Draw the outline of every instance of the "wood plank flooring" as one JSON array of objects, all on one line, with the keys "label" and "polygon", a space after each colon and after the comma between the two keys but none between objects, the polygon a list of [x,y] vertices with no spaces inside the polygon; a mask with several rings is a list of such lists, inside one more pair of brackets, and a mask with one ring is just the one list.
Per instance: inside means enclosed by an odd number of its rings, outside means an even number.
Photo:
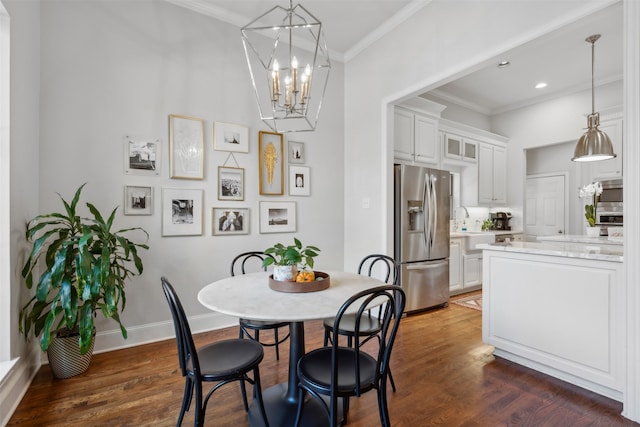
[{"label": "wood plank flooring", "polygon": [[[396,393],[389,393],[390,416],[394,427],[465,426],[572,426],[639,426],[620,415],[622,404],[512,363],[492,356],[490,347],[481,342],[481,312],[451,304],[446,308],[407,317],[403,320],[392,358],[392,369],[398,389]],[[170,340],[93,356],[89,370],[84,375],[64,380],[53,380],[48,366],[43,366],[10,421],[8,426],[170,426],[175,425],[183,393],[184,382],[179,372],[175,342]],[[205,426],[247,426],[246,416],[243,410],[238,386],[233,383],[216,392],[209,404]],[[352,400],[347,426],[370,427],[379,424],[375,391]],[[276,362],[273,347],[265,348],[265,358],[261,365],[263,388],[286,381],[288,343],[281,348],[281,360]],[[321,346],[323,329],[320,321],[305,324],[306,349]],[[237,327],[196,335],[196,343],[200,345],[208,342],[237,336]],[[193,425],[193,410],[184,419],[184,426]]]}]

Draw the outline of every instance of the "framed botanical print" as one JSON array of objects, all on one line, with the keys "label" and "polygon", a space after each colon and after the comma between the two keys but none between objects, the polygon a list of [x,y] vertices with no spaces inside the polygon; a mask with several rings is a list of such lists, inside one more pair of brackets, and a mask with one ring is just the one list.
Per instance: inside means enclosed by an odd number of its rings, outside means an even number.
[{"label": "framed botanical print", "polygon": [[199,189],[190,189],[162,188],[162,236],[177,236],[202,235],[203,231],[203,190]]},{"label": "framed botanical print", "polygon": [[249,152],[249,128],[245,126],[235,124],[220,122],[214,122],[214,149],[220,151],[240,152],[247,153]]},{"label": "framed botanical print", "polygon": [[250,221],[248,208],[232,208],[212,208],[212,235],[226,235],[249,234],[249,229]]},{"label": "framed botanical print", "polygon": [[124,152],[125,174],[148,175],[160,175],[160,165],[161,147],[160,140],[151,138],[127,136],[124,137]]},{"label": "framed botanical print", "polygon": [[170,122],[170,178],[195,179],[204,179],[204,120],[193,117],[173,114],[169,116]]},{"label": "framed botanical print", "polygon": [[282,195],[284,192],[284,180],[283,135],[278,133],[259,131],[259,186],[261,195]]},{"label": "framed botanical print", "polygon": [[289,163],[294,164],[301,164],[306,162],[305,155],[304,146],[304,142],[289,141],[288,144],[289,159]]},{"label": "framed botanical print", "polygon": [[218,166],[218,200],[244,200],[244,168],[229,167],[223,166]]},{"label": "framed botanical print", "polygon": [[153,188],[149,186],[125,186],[125,192],[124,215],[152,215],[153,199]]},{"label": "framed botanical print", "polygon": [[293,196],[310,196],[310,168],[303,166],[289,166],[289,194]]},{"label": "framed botanical print", "polygon": [[271,233],[294,232],[296,231],[296,202],[270,202],[260,201],[260,233]]}]

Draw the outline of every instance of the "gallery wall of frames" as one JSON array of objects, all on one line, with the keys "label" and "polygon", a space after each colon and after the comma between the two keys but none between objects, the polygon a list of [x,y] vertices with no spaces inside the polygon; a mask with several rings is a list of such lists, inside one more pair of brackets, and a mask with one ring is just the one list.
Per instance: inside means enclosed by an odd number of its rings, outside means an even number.
[{"label": "gallery wall of frames", "polygon": [[[281,233],[296,232],[296,201],[282,199],[288,187],[288,196],[311,196],[311,178],[303,141],[285,141],[284,134],[264,131],[257,131],[258,152],[250,152],[250,138],[252,134],[248,126],[226,122],[212,121],[208,125],[206,119],[178,114],[169,114],[167,144],[163,144],[163,138],[124,135],[124,171],[128,178],[124,187],[124,215],[137,215],[158,216],[162,226],[162,237],[204,235],[206,219],[211,221],[211,235],[216,236],[245,235],[251,233],[251,214],[258,215],[259,233]],[[254,166],[257,157],[259,182],[250,185],[258,185],[260,197],[257,212],[252,212],[251,206],[256,206],[256,200],[246,200],[245,168]],[[135,181],[137,176],[161,177],[163,168],[168,168],[170,179],[192,181],[194,185],[170,187],[148,185],[149,179],[143,184]],[[217,168],[217,175],[206,181],[216,183],[214,188],[204,185],[205,166],[215,154],[216,159],[225,159]],[[203,206],[204,194],[208,191],[216,192],[218,202],[211,206]],[[212,126],[213,141],[205,141],[205,126]],[[155,197],[160,197],[160,212],[154,212]]]}]

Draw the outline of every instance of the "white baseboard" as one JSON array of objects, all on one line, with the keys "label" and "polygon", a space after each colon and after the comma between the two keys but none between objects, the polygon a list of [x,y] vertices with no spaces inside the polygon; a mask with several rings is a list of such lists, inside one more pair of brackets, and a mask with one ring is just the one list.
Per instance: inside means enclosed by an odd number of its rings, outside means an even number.
[{"label": "white baseboard", "polygon": [[[107,331],[97,332],[94,350],[94,354],[106,352],[150,343],[175,338],[175,333],[172,320],[154,323],[132,327],[127,327],[127,332],[128,338],[124,339],[119,328]],[[195,316],[189,318],[189,323],[193,334],[233,326],[238,324],[238,318],[228,316],[218,313],[207,313],[207,314]],[[43,355],[43,363],[48,363],[45,352]]]},{"label": "white baseboard", "polygon": [[5,426],[9,421],[13,413],[28,389],[34,377],[37,373],[41,365],[37,346],[31,346],[31,351],[23,357],[16,360],[8,370],[0,383],[0,426]]}]

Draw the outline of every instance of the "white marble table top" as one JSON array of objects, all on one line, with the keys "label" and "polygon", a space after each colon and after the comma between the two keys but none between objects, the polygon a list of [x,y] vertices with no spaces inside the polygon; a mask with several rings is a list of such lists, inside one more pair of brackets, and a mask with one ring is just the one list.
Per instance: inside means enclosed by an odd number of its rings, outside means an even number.
[{"label": "white marble table top", "polygon": [[275,291],[270,288],[268,282],[268,272],[261,272],[234,276],[217,281],[205,286],[198,294],[198,300],[204,306],[214,311],[233,316],[268,321],[284,321],[293,322],[320,319],[334,316],[343,303],[351,296],[363,290],[386,284],[380,280],[364,275],[353,273],[337,271],[326,271],[330,277],[330,287],[324,290],[306,293],[288,293]]}]

